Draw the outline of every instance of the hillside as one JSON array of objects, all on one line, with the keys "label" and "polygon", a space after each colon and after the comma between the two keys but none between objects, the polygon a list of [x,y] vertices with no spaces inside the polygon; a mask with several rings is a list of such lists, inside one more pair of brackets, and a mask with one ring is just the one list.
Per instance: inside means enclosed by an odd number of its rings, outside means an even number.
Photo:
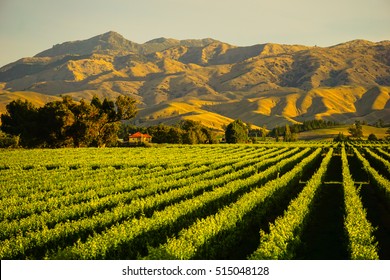
[{"label": "hillside", "polygon": [[357,40],[326,48],[295,45],[265,44],[243,47],[238,47],[212,39],[190,40],[179,40],[167,38],[159,38],[140,44],[128,40],[116,32],[109,32],[89,39],[58,44],[30,58],[24,58],[0,68],[0,111],[4,112],[5,104],[14,98],[23,97],[31,99],[38,105],[63,95],[69,95],[77,99],[89,99],[94,95],[111,98],[124,94],[138,99],[140,111],[135,121],[139,126],[160,123],[174,123],[181,119],[193,119],[219,130],[233,119],[239,118],[257,125],[267,127],[317,118],[333,120],[344,123],[351,123],[356,119],[374,122],[379,119],[390,123],[390,41],[376,42]]},{"label": "hillside", "polygon": [[[351,125],[341,125],[336,127],[320,129],[309,131],[301,132],[297,135],[299,140],[333,140],[339,133],[343,133],[346,137],[350,135],[348,131]],[[364,125],[362,126],[363,134],[363,139],[367,139],[370,134],[374,134],[376,136],[380,139],[384,139],[388,136],[386,132],[388,128],[381,128],[370,126]]]}]

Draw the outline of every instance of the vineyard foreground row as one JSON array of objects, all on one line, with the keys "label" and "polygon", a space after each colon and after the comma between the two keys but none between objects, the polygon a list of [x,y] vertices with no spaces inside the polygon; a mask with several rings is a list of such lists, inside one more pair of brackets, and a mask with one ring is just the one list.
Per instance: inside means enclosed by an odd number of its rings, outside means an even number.
[{"label": "vineyard foreground row", "polygon": [[68,149],[46,150],[0,150],[0,259],[390,259],[390,147],[383,144],[370,145],[321,143],[282,144],[166,146],[147,148]]}]

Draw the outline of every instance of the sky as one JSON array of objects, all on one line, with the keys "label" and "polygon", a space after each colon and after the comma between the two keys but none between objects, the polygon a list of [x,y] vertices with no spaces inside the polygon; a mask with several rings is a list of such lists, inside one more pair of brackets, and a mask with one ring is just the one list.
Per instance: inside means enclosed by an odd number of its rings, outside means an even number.
[{"label": "sky", "polygon": [[244,46],[267,43],[314,45],[325,47],[356,39],[364,39],[376,42],[390,39],[390,0],[0,0],[0,67],[24,57],[30,57],[59,43],[69,41],[82,40],[111,31],[116,31],[132,42],[141,43],[160,37],[180,39],[190,39],[213,38],[233,45]]}]

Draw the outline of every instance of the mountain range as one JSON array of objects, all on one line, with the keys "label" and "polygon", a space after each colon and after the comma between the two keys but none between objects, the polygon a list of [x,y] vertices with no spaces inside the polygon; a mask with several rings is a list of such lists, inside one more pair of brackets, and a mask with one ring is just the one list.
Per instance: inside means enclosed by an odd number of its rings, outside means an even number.
[{"label": "mountain range", "polygon": [[71,95],[75,100],[90,99],[94,96],[114,98],[122,94],[131,96],[137,99],[140,111],[134,121],[137,125],[146,126],[160,123],[173,124],[182,119],[201,121],[204,125],[220,130],[234,119],[239,118],[256,126],[265,126],[269,128],[287,123],[295,123],[313,119],[323,119],[346,123],[361,120],[371,123],[381,119],[386,123],[390,123],[390,41],[375,42],[356,40],[329,47],[275,44],[271,43],[240,47],[208,38],[199,40],[179,40],[167,38],[159,38],[140,44],[128,40],[116,32],[111,31],[89,39],[58,44],[29,58],[23,58],[0,68],[0,112],[4,112],[6,104],[17,98],[27,99],[39,107],[48,101],[58,100],[60,95]]}]

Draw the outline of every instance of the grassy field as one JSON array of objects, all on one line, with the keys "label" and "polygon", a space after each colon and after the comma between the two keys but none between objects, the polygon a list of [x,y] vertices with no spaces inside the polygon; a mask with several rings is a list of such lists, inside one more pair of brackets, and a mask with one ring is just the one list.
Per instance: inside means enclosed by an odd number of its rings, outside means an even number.
[{"label": "grassy field", "polygon": [[[330,128],[320,129],[302,132],[298,136],[299,140],[331,140],[337,136],[340,132],[347,136],[349,135],[348,129],[351,125],[341,125],[343,126],[338,126]],[[388,128],[379,128],[371,126],[363,125],[363,139],[367,139],[368,135],[372,133],[376,135],[378,139],[383,139],[387,136],[386,132]]]},{"label": "grassy field", "polygon": [[386,259],[390,259],[390,157],[388,145],[379,144],[363,146],[335,144],[331,142],[294,144],[277,143],[252,145],[172,145],[149,148],[64,149],[50,150],[0,150],[0,259]]}]

